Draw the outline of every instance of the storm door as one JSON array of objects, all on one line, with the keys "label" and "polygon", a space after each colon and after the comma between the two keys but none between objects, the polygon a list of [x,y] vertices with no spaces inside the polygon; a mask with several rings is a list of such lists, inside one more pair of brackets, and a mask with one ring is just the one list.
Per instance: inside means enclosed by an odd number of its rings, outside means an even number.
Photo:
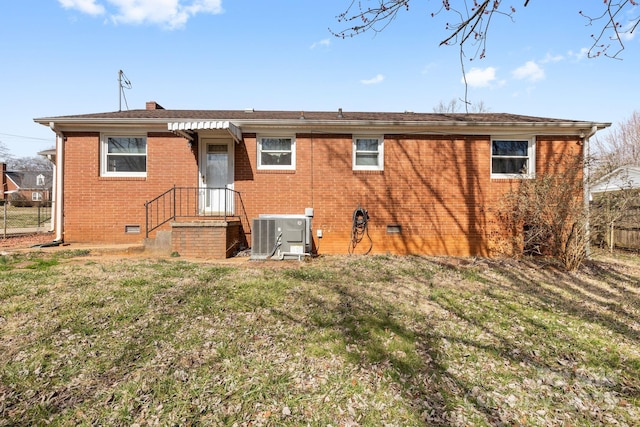
[{"label": "storm door", "polygon": [[202,139],[201,164],[201,180],[200,203],[202,213],[212,215],[233,215],[234,211],[234,199],[233,184],[234,180],[233,163],[233,141],[220,139]]}]

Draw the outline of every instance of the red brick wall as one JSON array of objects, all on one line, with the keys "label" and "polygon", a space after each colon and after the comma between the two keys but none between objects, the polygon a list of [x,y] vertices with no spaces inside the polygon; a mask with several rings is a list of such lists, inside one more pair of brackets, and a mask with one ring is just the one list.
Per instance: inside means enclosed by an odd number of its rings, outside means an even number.
[{"label": "red brick wall", "polygon": [[241,225],[239,221],[235,221],[227,223],[220,221],[192,221],[194,222],[178,223],[172,227],[172,251],[180,256],[202,258],[224,259],[233,255],[234,251],[240,249]]},{"label": "red brick wall", "polygon": [[[296,169],[292,171],[257,171],[256,134],[244,134],[244,143],[235,144],[235,189],[241,193],[249,220],[261,214],[303,214],[306,207],[314,208],[315,216],[313,220],[315,245],[320,247],[320,253],[348,253],[353,212],[359,205],[368,210],[370,215],[369,230],[373,243],[373,253],[415,253],[463,255],[490,255],[491,247],[488,236],[495,232],[497,225],[492,213],[501,196],[518,184],[518,180],[490,179],[490,136],[420,136],[384,135],[384,172],[352,171],[352,135],[300,134],[296,135]],[[95,133],[67,135],[65,159],[65,241],[94,242],[140,242],[144,236],[145,218],[144,203],[173,186],[197,186],[197,156],[186,140],[170,134],[150,134],[148,138],[148,170],[146,179],[100,178],[99,173],[99,135]],[[580,155],[582,149],[578,138],[538,137],[536,147],[536,170],[538,174],[553,172],[564,166],[563,158]],[[125,225],[141,225],[141,235],[124,234]],[[387,234],[387,225],[401,225],[402,234]],[[356,248],[356,252],[369,248],[366,239]],[[315,236],[318,229],[322,229],[324,238],[319,242]]]},{"label": "red brick wall", "polygon": [[2,162],[0,162],[0,195],[0,200],[4,200],[6,197],[5,192],[8,191],[8,184],[7,182],[8,180],[6,176],[6,164]]},{"label": "red brick wall", "polygon": [[[256,135],[245,135],[245,146],[236,150],[236,190],[240,191],[250,218],[262,213],[303,214],[306,207],[313,207],[315,215],[313,221],[315,245],[320,247],[320,253],[348,253],[353,212],[359,205],[368,210],[370,216],[369,231],[373,244],[372,253],[411,253],[465,255],[489,255],[492,247],[488,237],[498,226],[492,212],[502,195],[518,184],[518,180],[490,179],[490,137],[384,135],[384,171],[352,171],[352,140],[351,135],[320,135],[298,134],[296,138],[296,171],[257,171],[256,166]],[[582,153],[577,139],[544,137],[537,140],[536,168],[538,173],[552,172],[562,167],[560,159]],[[401,234],[387,234],[388,225],[401,225]],[[367,238],[356,247],[356,253],[370,248]],[[323,230],[323,238],[318,242],[316,229]]]},{"label": "red brick wall", "polygon": [[[198,177],[196,155],[188,142],[184,139],[169,133],[149,133],[147,141],[147,178],[124,178],[100,177],[100,138],[98,133],[69,133],[65,142],[64,165],[64,241],[69,242],[89,242],[118,243],[141,242],[144,237],[145,225],[145,203],[173,186],[196,186]],[[125,234],[125,225],[140,225],[141,234]]]}]

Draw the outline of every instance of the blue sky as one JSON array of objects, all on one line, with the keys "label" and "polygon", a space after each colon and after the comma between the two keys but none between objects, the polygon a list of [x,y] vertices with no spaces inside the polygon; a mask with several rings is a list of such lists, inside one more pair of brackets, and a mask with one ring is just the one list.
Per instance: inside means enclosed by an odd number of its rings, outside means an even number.
[{"label": "blue sky", "polygon": [[[151,99],[170,109],[236,109],[289,110],[402,111],[430,112],[440,103],[464,97],[458,48],[437,46],[447,34],[443,26],[452,16],[429,16],[442,2],[413,0],[411,11],[402,14],[381,33],[368,33],[344,40],[333,37],[327,28],[342,29],[335,17],[346,9],[351,0],[13,0],[4,2],[0,22],[0,139],[15,157],[35,156],[37,152],[55,145],[52,131],[34,123],[32,118],[119,110],[118,70],[123,70],[133,87],[125,92],[122,109],[141,109]],[[489,111],[602,122],[621,122],[640,109],[638,78],[640,59],[640,37],[627,39],[620,59],[587,59],[583,51],[591,45],[590,35],[595,31],[577,11],[588,6],[594,14],[601,8],[601,0],[552,2],[533,0],[523,9],[523,0],[513,0],[515,23],[504,17],[495,17],[489,35],[486,58],[466,62],[470,102],[482,102]]]}]

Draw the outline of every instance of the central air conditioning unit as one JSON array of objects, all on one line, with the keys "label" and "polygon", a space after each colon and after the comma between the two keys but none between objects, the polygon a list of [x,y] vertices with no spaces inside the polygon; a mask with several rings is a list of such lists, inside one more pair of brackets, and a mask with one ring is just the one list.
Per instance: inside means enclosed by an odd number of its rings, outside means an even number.
[{"label": "central air conditioning unit", "polygon": [[312,246],[312,234],[311,230],[313,213],[313,208],[307,208],[304,215],[279,215],[263,214],[252,220],[252,236],[251,259],[259,260],[274,259],[282,260],[287,259],[301,259],[306,256],[311,256]]}]

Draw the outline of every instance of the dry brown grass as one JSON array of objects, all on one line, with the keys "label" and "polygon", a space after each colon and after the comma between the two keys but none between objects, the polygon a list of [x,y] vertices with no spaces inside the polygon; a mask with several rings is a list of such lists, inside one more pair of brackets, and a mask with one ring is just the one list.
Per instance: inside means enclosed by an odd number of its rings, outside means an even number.
[{"label": "dry brown grass", "polygon": [[42,252],[1,257],[0,288],[0,425],[33,424],[70,425],[341,425],[634,425],[640,417],[640,263],[634,255],[620,254],[590,262],[573,274],[537,260],[499,260],[382,256],[358,257],[321,257],[308,262],[258,262],[222,263],[93,256],[89,251],[56,251],[54,255]]}]

